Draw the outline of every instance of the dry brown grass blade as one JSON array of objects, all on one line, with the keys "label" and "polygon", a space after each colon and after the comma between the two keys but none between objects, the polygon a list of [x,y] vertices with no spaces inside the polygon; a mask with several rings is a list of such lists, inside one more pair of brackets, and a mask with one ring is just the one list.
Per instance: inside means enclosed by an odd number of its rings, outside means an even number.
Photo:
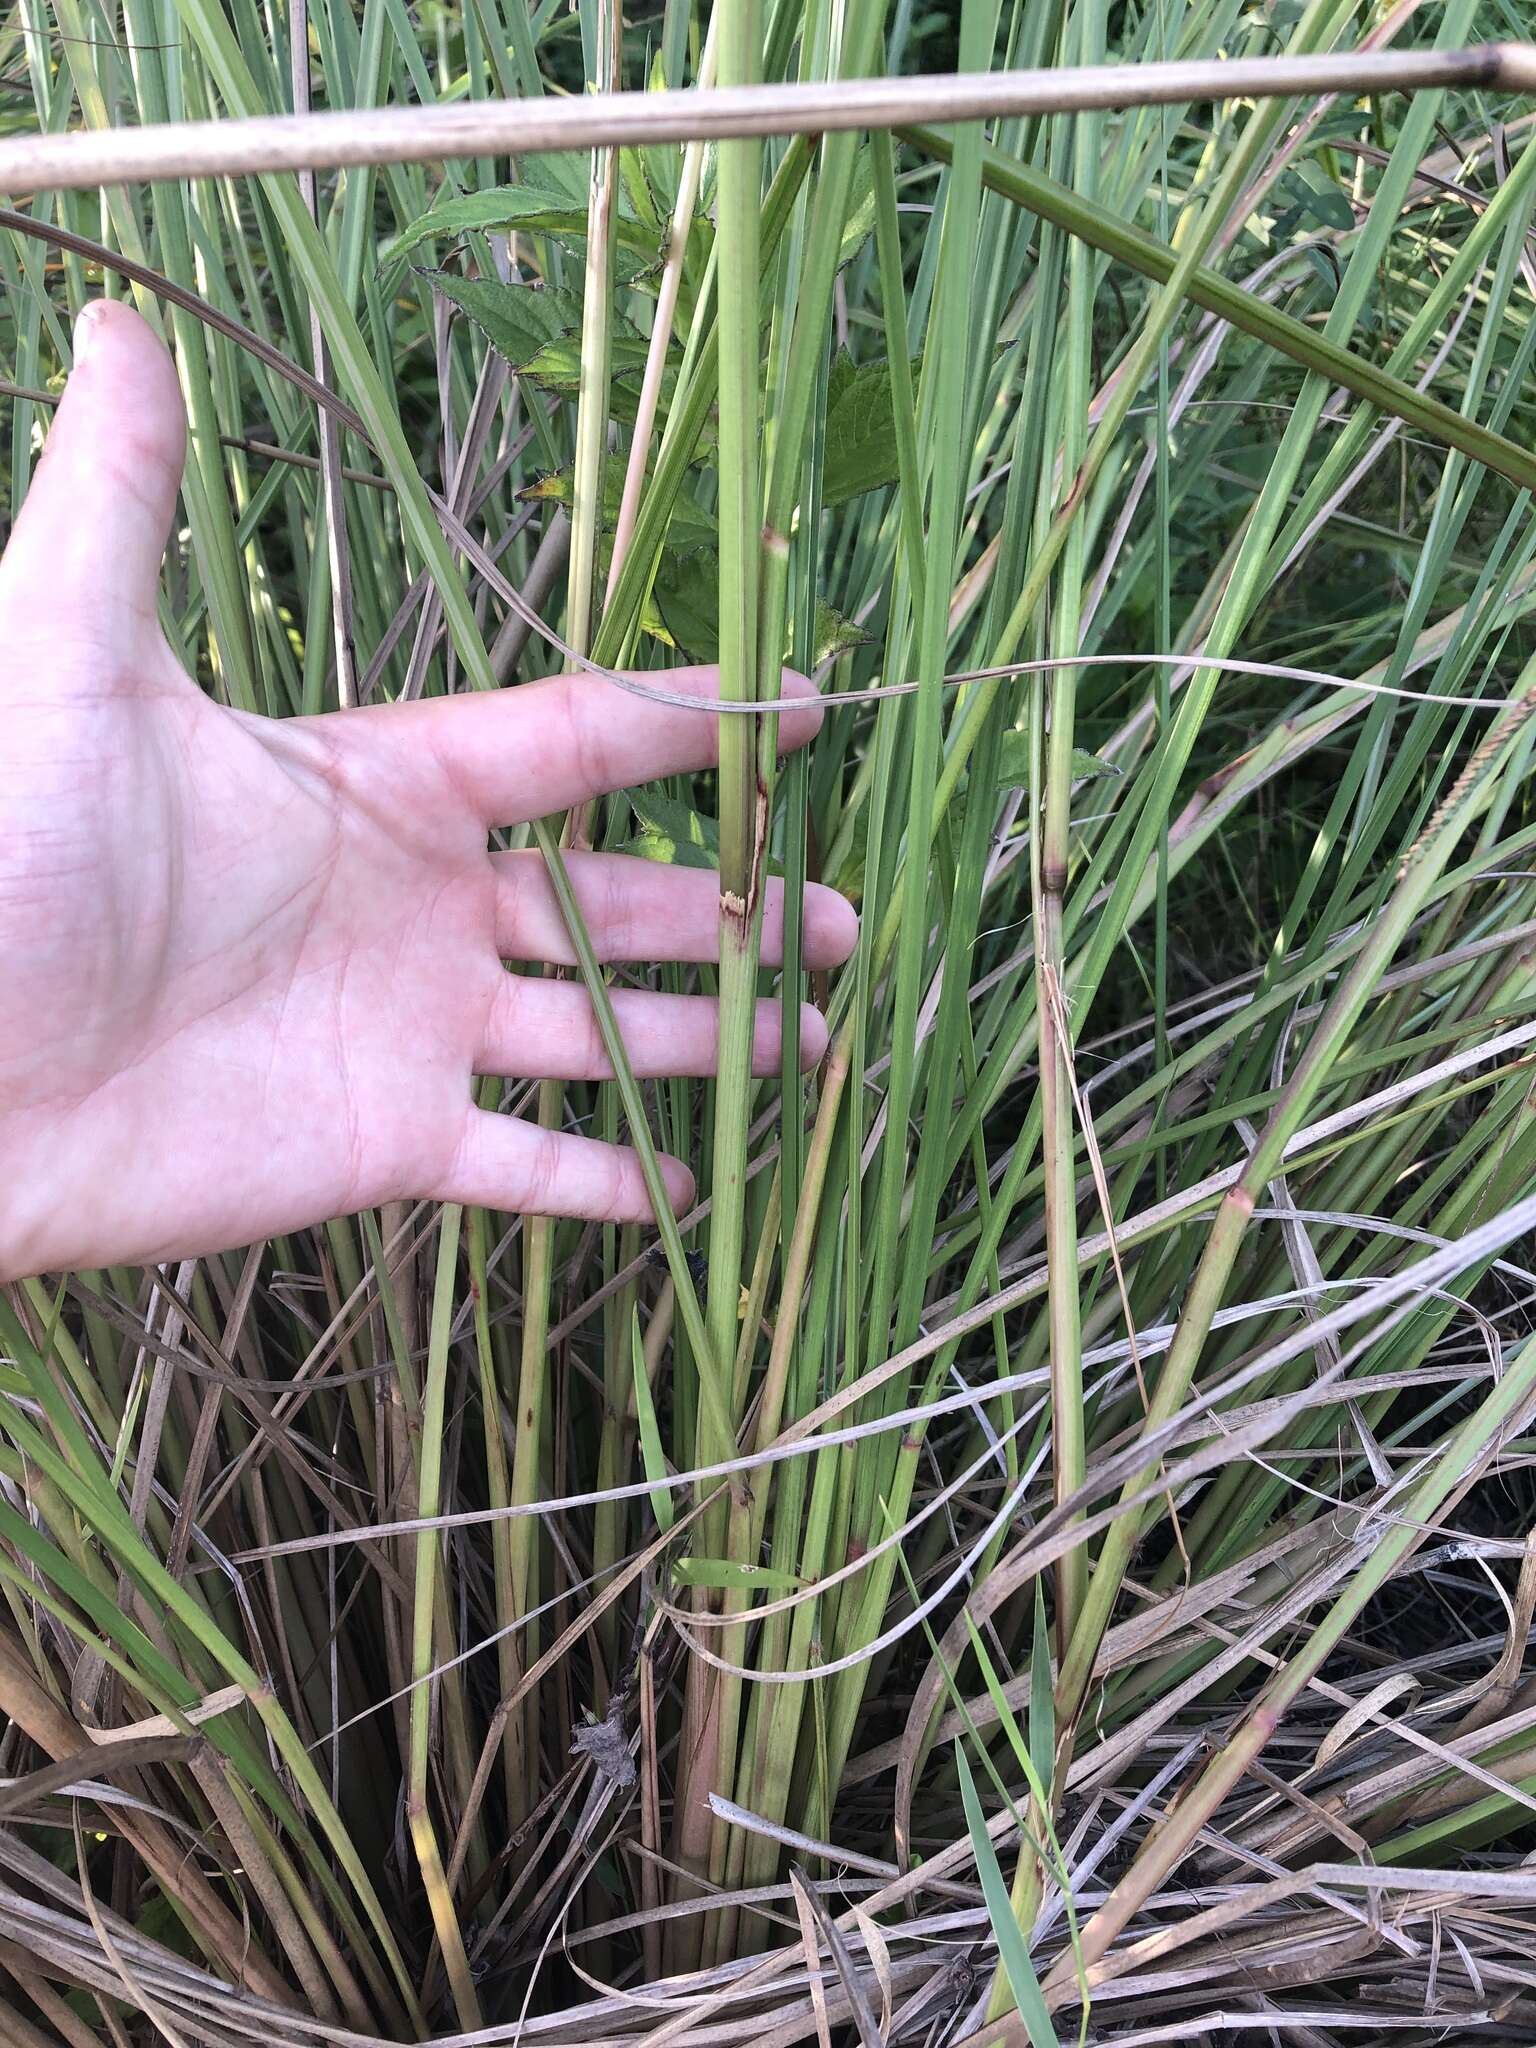
[{"label": "dry brown grass blade", "polygon": [[798,1868],[791,1866],[790,1878],[803,1944],[816,2036],[820,2048],[832,2048],[832,2038],[821,1971],[819,1929],[812,1897]]},{"label": "dry brown grass blade", "polygon": [[1483,1692],[1454,1731],[1452,1740],[1463,1738],[1500,1719],[1517,1696],[1533,1623],[1536,1618],[1536,1528],[1527,1536],[1513,1603],[1509,1611],[1509,1626],[1505,1646]]},{"label": "dry brown grass blade", "polygon": [[[842,1989],[861,2048],[883,2048],[879,2026],[865,1996],[860,1970],[855,1964],[844,1935],[810,1887],[801,1871],[791,1864],[791,1877],[799,1909],[812,1928],[806,1943],[814,1996],[819,1986],[819,1947],[824,1943]],[[825,2025],[824,2008],[819,2020]]]},{"label": "dry brown grass blade", "polygon": [[1452,51],[1354,51],[1312,56],[1130,64],[947,76],[839,80],[834,83],[749,86],[463,103],[245,119],[11,139],[0,146],[0,190],[21,194],[175,178],[244,175],[733,137],[828,133],[922,122],[937,124],[1216,99],[1418,90],[1440,85],[1520,91],[1536,83],[1536,50],[1522,44],[1488,44]]},{"label": "dry brown grass blade", "polygon": [[[16,1944],[0,1940],[0,1966],[10,1974],[40,2015],[69,2048],[100,2048],[100,2040],[35,1966],[36,1959]],[[35,2029],[12,2007],[0,2024],[5,2030],[14,2030],[20,2048],[54,2048],[48,2036]]]},{"label": "dry brown grass blade", "polygon": [[[113,1822],[169,1896],[176,1897],[199,1932],[213,1963],[240,1956],[253,1986],[280,2005],[292,2004],[292,1992],[279,1972],[257,1951],[247,1952],[246,1933],[217,1896],[209,1881],[169,1838],[161,1824],[133,1811],[114,1811]],[[8,1631],[0,1635],[0,1709],[50,1755],[77,1770],[80,1753],[93,1751],[83,1729],[41,1686]]]}]

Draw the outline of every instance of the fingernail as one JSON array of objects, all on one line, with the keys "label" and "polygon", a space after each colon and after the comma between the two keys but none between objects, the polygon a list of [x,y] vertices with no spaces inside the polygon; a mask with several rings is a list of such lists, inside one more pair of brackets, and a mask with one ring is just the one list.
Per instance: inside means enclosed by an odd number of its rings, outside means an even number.
[{"label": "fingernail", "polygon": [[75,323],[73,333],[74,367],[78,369],[83,366],[98,334],[106,302],[102,300],[89,302],[82,310]]}]

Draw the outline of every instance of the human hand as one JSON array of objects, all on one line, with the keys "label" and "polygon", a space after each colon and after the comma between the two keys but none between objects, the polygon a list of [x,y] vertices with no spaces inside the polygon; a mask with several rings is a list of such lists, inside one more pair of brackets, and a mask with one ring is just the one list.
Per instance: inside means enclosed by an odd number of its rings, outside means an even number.
[{"label": "human hand", "polygon": [[[593,1079],[609,1072],[588,996],[579,982],[508,972],[503,960],[573,963],[568,935],[538,854],[488,852],[488,830],[557,812],[599,793],[713,762],[719,718],[647,702],[591,677],[279,722],[220,708],[189,679],[158,627],[155,592],[185,452],[183,411],[170,357],[131,309],[100,301],[77,324],[76,367],[0,569],[0,1276],[162,1260],[246,1244],[391,1199],[430,1198],[533,1212],[644,1221],[652,1213],[635,1153],[476,1108],[472,1077]],[[611,855],[571,854],[570,877],[600,959],[714,959],[718,894],[711,874]],[[711,1000],[620,989],[612,997],[630,1059],[639,1075],[701,1075],[713,1070],[718,1016]],[[857,921],[843,898],[813,885],[804,903],[806,965],[828,968],[852,952]],[[779,1004],[762,1003],[755,1029],[758,1072],[778,1070]],[[783,885],[765,897],[763,958],[781,958]],[[781,718],[782,745],[804,745],[821,721],[812,705]],[[655,679],[671,690],[717,694],[713,670],[683,670]],[[808,1065],[825,1049],[825,1024],[806,1007],[800,1041]],[[674,1205],[692,1200],[688,1169],[669,1159],[663,1169]]]}]

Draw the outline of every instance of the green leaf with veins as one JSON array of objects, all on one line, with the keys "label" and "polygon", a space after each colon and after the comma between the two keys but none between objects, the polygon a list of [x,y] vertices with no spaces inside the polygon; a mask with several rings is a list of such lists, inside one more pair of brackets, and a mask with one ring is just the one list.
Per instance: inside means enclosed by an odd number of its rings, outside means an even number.
[{"label": "green leaf with veins", "polygon": [[539,188],[515,187],[464,195],[417,219],[379,248],[381,266],[404,256],[426,239],[453,239],[470,232],[520,232],[574,235],[585,232],[586,210],[573,211],[554,195]]},{"label": "green leaf with veins", "polygon": [[817,668],[861,645],[869,644],[872,636],[823,600],[817,600],[813,637],[813,664]]},{"label": "green leaf with veins", "polygon": [[[575,393],[579,384],[581,348],[581,294],[567,289],[503,283],[499,280],[465,279],[441,272],[430,274],[434,290],[464,311],[513,370],[555,394]],[[621,313],[611,315],[611,373],[621,389],[640,380],[647,361],[649,342]]]},{"label": "green leaf with veins", "polygon": [[844,351],[833,360],[828,377],[823,503],[830,509],[871,490],[896,482],[898,473],[895,425],[889,366],[884,358],[856,366]]},{"label": "green leaf with veins", "polygon": [[[455,239],[466,234],[518,232],[532,236],[548,235],[564,244],[583,245],[588,227],[588,176],[583,152],[560,152],[539,158],[536,177],[511,185],[459,195],[417,217],[379,248],[381,267],[405,255],[427,239]],[[622,179],[615,216],[615,239],[618,246],[616,272],[621,282],[630,282],[659,263],[662,228],[653,204],[644,215],[637,210],[632,189]]]},{"label": "green leaf with veins", "polygon": [[504,284],[498,280],[466,279],[442,272],[430,273],[432,289],[461,308],[513,370],[520,373],[544,350],[580,329],[581,295],[565,289]]},{"label": "green leaf with veins", "polygon": [[718,826],[689,807],[647,791],[632,791],[629,798],[641,827],[623,850],[655,862],[712,870],[719,868]]},{"label": "green leaf with veins", "polygon": [[[690,551],[669,552],[659,565],[650,602],[641,618],[646,631],[696,660],[713,661],[718,655],[718,554],[712,547],[697,547]],[[840,655],[868,642],[870,635],[823,600],[817,601],[813,638],[812,666],[817,669]],[[789,659],[790,647],[787,638],[783,658]]]},{"label": "green leaf with veins", "polygon": [[[714,516],[686,493],[679,492],[673,504],[668,529],[669,545],[679,548],[714,546],[718,530]],[[521,500],[553,502],[569,507],[573,500],[573,477],[571,469],[564,469],[544,475],[517,493]],[[613,452],[605,460],[602,489],[602,515],[605,524],[610,526],[617,520],[628,463],[624,456]]]},{"label": "green leaf with veins", "polygon": [[[1027,732],[1011,730],[1003,735],[998,761],[997,780],[999,787],[1022,787],[1028,783],[1030,771],[1030,737]],[[1123,773],[1118,767],[1086,749],[1074,748],[1070,759],[1073,783],[1110,776],[1118,776]]]},{"label": "green leaf with veins", "polygon": [[873,231],[875,224],[875,196],[873,162],[870,150],[866,147],[860,153],[854,166],[849,210],[842,233],[838,259],[839,267],[845,266],[856,255]]},{"label": "green leaf with veins", "polygon": [[646,630],[696,661],[713,661],[718,655],[718,555],[713,547],[666,553],[659,565],[649,601],[641,618]]}]

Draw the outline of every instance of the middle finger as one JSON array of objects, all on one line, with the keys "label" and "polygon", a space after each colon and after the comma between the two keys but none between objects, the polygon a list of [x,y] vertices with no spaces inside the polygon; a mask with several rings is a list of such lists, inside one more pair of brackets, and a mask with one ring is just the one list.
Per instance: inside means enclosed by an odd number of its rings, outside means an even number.
[{"label": "middle finger", "polygon": [[[718,958],[718,875],[711,870],[652,862],[636,856],[606,853],[567,853],[567,872],[598,958],[604,962],[667,961],[708,964]],[[575,966],[577,957],[543,860],[535,850],[492,855],[496,884],[495,917],[497,949],[503,958]],[[803,963],[808,970],[825,971],[848,959],[857,941],[858,919],[851,905],[833,889],[810,883],[804,890]],[[783,960],[785,883],[770,877],[765,888],[761,949],[762,964],[776,968]]]}]

